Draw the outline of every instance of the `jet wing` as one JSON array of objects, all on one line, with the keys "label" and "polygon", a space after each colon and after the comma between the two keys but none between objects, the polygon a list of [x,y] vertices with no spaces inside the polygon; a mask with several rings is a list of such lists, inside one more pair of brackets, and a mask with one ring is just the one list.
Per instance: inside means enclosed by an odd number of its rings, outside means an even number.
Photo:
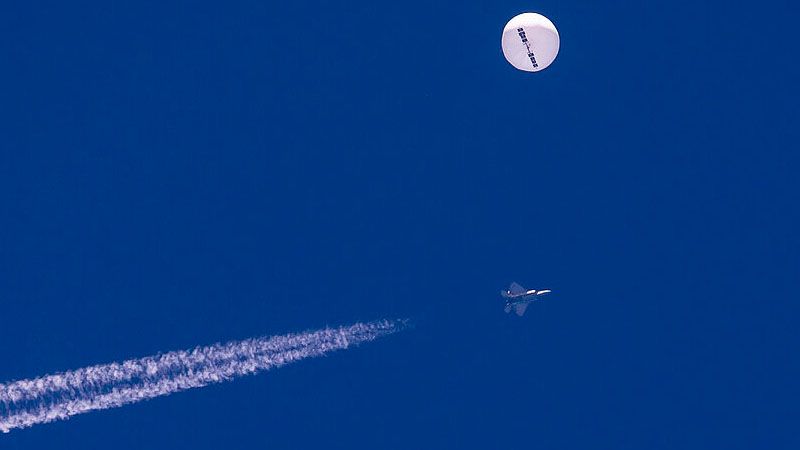
[{"label": "jet wing", "polygon": [[514,295],[518,295],[523,294],[527,292],[527,289],[526,289],[517,283],[516,282],[512,282],[509,288],[509,290],[510,294]]},{"label": "jet wing", "polygon": [[521,303],[514,306],[515,311],[518,316],[522,316],[530,303],[531,302],[523,302],[525,303]]}]

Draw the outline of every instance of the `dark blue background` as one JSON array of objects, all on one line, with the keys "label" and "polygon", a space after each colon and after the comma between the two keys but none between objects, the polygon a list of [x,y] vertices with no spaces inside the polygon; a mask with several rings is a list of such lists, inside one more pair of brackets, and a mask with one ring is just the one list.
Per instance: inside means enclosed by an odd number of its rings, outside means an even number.
[{"label": "dark blue background", "polygon": [[[10,380],[208,343],[390,317],[411,317],[415,329],[365,346],[228,383],[0,436],[1,448],[286,448],[546,448],[550,449],[797,448],[797,295],[799,266],[797,6],[792,2],[766,1],[743,8],[724,1],[612,2],[581,1],[195,2],[4,2],[0,8],[0,380]],[[499,45],[501,28],[510,17],[533,9],[553,19],[563,40],[554,66],[536,75],[517,71],[504,61]],[[521,318],[504,315],[498,291],[512,281],[555,292]]]}]

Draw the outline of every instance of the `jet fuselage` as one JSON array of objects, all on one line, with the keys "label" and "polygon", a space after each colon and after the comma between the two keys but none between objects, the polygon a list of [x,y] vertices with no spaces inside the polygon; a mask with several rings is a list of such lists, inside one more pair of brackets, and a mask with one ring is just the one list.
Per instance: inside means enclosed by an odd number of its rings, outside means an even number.
[{"label": "jet fuselage", "polygon": [[507,312],[514,310],[518,315],[522,315],[529,304],[537,300],[541,296],[552,292],[548,289],[542,290],[528,290],[523,288],[516,283],[512,283],[512,286],[508,289],[501,292],[502,296],[506,299],[504,311]]}]

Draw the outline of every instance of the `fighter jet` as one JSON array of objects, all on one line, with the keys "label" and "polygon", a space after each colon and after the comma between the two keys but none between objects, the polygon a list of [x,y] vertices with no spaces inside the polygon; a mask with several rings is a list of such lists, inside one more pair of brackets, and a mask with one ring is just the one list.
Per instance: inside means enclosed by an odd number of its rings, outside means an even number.
[{"label": "fighter jet", "polygon": [[512,282],[510,286],[507,290],[501,291],[501,294],[506,300],[504,312],[508,313],[513,309],[518,316],[522,316],[530,303],[537,300],[539,296],[552,292],[548,289],[544,290],[528,290],[515,282]]}]

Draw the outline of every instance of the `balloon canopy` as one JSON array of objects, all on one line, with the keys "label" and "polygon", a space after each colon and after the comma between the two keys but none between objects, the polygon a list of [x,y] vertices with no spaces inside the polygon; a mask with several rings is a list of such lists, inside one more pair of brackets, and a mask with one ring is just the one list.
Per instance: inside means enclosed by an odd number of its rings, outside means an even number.
[{"label": "balloon canopy", "polygon": [[517,69],[530,72],[536,72],[544,69],[550,65],[556,57],[559,50],[560,40],[557,29],[549,19],[537,13],[523,13],[512,18],[505,26],[502,37],[502,47],[505,58]]}]

